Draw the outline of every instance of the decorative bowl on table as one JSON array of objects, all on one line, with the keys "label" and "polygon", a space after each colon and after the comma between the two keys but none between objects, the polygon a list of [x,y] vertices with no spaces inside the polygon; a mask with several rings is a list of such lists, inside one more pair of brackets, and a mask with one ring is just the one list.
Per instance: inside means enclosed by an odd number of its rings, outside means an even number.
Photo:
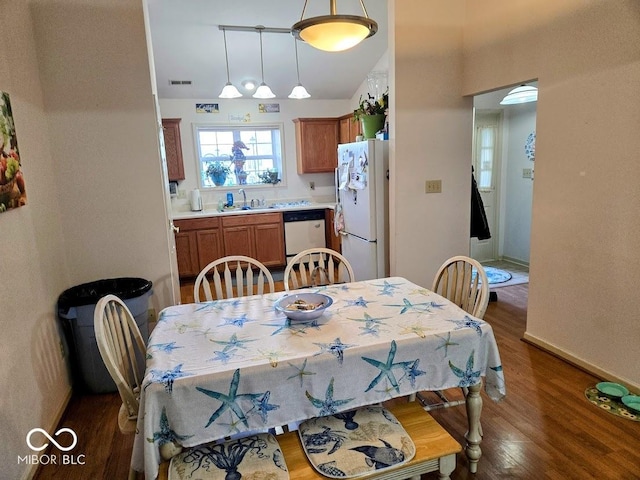
[{"label": "decorative bowl on table", "polygon": [[332,298],[326,295],[317,293],[299,293],[284,296],[275,303],[275,309],[284,314],[291,320],[303,321],[316,319],[321,316],[324,312],[333,302]]},{"label": "decorative bowl on table", "polygon": [[624,405],[635,414],[640,414],[640,396],[632,395],[624,395],[621,400]]},{"label": "decorative bowl on table", "polygon": [[603,395],[614,400],[621,400],[621,398],[629,394],[629,392],[627,388],[620,384],[612,382],[601,382],[596,385],[597,390]]}]

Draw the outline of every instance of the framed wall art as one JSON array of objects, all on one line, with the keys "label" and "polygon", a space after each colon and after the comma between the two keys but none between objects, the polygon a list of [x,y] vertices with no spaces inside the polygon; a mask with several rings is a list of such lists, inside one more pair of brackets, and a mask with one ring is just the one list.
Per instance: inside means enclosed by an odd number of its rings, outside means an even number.
[{"label": "framed wall art", "polygon": [[26,192],[24,179],[21,167],[21,163],[9,94],[5,92],[0,91],[0,213],[4,212],[8,210],[20,207],[26,204]]}]

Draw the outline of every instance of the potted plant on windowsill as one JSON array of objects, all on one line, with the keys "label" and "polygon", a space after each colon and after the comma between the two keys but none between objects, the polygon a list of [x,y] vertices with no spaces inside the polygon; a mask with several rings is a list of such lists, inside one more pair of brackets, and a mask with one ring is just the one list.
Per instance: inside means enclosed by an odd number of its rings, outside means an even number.
[{"label": "potted plant on windowsill", "polygon": [[388,92],[385,92],[380,99],[375,99],[370,93],[365,100],[361,95],[358,108],[354,110],[353,117],[355,121],[361,121],[362,125],[362,131],[365,138],[375,138],[377,132],[383,129],[385,125],[386,115],[389,103]]},{"label": "potted plant on windowsill", "polygon": [[229,166],[225,165],[219,161],[214,161],[207,166],[206,174],[211,180],[215,186],[222,186],[226,181],[227,176],[230,172]]}]

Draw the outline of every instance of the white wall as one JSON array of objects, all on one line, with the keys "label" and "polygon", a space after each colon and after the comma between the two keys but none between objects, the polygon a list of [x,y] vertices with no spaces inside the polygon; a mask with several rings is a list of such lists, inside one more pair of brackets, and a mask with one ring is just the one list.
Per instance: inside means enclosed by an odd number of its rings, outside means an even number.
[{"label": "white wall", "polygon": [[[268,102],[280,104],[280,113],[258,113],[258,104],[265,100],[241,99],[228,100],[222,99],[160,99],[160,110],[163,118],[181,118],[181,137],[186,180],[179,182],[179,189],[189,192],[192,188],[198,188],[197,179],[197,153],[193,125],[211,123],[229,125],[229,115],[242,116],[250,114],[251,123],[281,123],[284,128],[283,144],[285,149],[285,182],[276,185],[254,186],[246,186],[247,198],[259,198],[264,196],[266,200],[306,200],[322,202],[335,201],[334,180],[333,173],[298,175],[296,167],[296,148],[293,118],[338,117],[350,112],[349,102],[345,100],[322,101],[310,99],[301,100],[279,99]],[[225,196],[227,191],[231,191],[237,196],[238,187],[201,189],[204,203],[215,207],[219,196]],[[195,103],[219,103],[220,113],[202,114],[195,111]],[[172,211],[189,210],[188,199],[172,198]],[[315,190],[310,189],[309,182],[315,182]]]},{"label": "white wall", "polygon": [[1,477],[19,479],[28,472],[28,467],[19,464],[17,456],[30,453],[25,442],[26,432],[37,426],[52,430],[70,391],[70,384],[64,360],[60,353],[60,334],[55,312],[57,296],[69,283],[71,277],[67,263],[57,184],[54,180],[56,167],[47,123],[29,7],[24,1],[2,2],[3,19],[11,19],[12,31],[0,44],[0,89],[10,94],[26,186],[28,201],[26,206],[0,214],[0,244],[3,252],[0,256],[0,277],[2,284],[0,291],[0,323],[2,327],[0,342],[0,456],[3,464]]},{"label": "white wall", "polygon": [[150,84],[141,1],[137,0],[103,0],[92,2],[73,0],[3,0],[2,17],[12,28],[0,44],[0,90],[10,92],[27,188],[28,205],[0,215],[0,241],[4,253],[0,258],[2,338],[0,348],[0,455],[3,462],[2,478],[29,478],[32,469],[16,458],[32,453],[25,441],[27,431],[38,426],[53,433],[70,393],[70,380],[60,349],[60,336],[56,308],[57,298],[67,287],[107,277],[138,276],[154,281],[153,305],[159,309],[172,302],[169,281],[169,234],[164,205],[156,125]]},{"label": "white wall", "polygon": [[640,391],[640,350],[636,347],[640,333],[640,317],[635,300],[640,279],[640,198],[638,167],[640,103],[637,99],[637,87],[640,83],[640,2],[632,0],[582,2],[578,1],[533,0],[505,3],[499,0],[488,0],[480,3],[467,0],[467,22],[465,30],[464,94],[473,94],[538,78],[536,167],[533,198],[527,339],[553,351],[608,378],[623,381]]},{"label": "white wall", "polygon": [[531,213],[533,194],[533,181],[529,178],[523,178],[523,169],[534,169],[535,163],[527,158],[524,147],[528,137],[536,129],[536,103],[527,104],[510,106],[504,109],[503,126],[507,134],[503,136],[505,143],[505,148],[502,160],[505,171],[503,188],[505,201],[500,203],[504,207],[503,240],[500,255],[507,258],[529,265],[530,251]]},{"label": "white wall", "polygon": [[[390,179],[391,273],[405,277],[421,285],[430,286],[439,266],[450,256],[469,253],[470,233],[471,150],[472,138],[472,99],[462,97],[462,55],[463,23],[465,16],[464,1],[415,0],[391,1],[389,3],[389,24],[394,25],[389,43],[390,84],[391,90]],[[442,180],[442,194],[425,194],[425,180]]]}]

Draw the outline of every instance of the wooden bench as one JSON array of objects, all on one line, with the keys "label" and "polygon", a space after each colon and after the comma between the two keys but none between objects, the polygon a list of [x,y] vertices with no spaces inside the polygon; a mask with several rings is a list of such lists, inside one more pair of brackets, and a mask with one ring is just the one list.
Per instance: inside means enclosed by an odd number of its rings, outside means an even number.
[{"label": "wooden bench", "polygon": [[[440,480],[448,480],[456,465],[456,454],[462,451],[461,445],[446,432],[422,407],[418,402],[410,402],[397,405],[388,408],[398,419],[412,439],[416,448],[416,453],[413,459],[400,467],[376,474],[375,473],[357,478],[369,480],[400,480],[414,477],[418,478],[423,473],[438,471]],[[297,431],[286,433],[277,437],[289,471],[290,480],[325,480],[328,478],[318,473],[309,462],[300,442]],[[161,463],[158,480],[168,480],[169,461]]]}]

